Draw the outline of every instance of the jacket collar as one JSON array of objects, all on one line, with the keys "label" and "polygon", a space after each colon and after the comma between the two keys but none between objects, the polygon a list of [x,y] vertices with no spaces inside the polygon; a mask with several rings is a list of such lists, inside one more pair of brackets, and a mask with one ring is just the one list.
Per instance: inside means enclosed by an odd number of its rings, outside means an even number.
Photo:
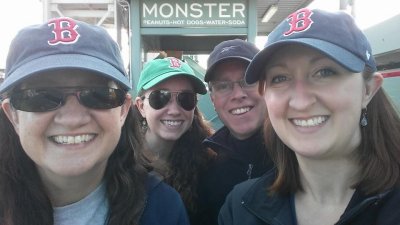
[{"label": "jacket collar", "polygon": [[[242,201],[242,205],[253,214],[260,219],[268,224],[281,224],[290,225],[297,224],[293,219],[290,203],[290,195],[281,196],[268,194],[267,188],[273,183],[276,175],[276,169],[273,169],[255,181],[243,196]],[[364,195],[357,189],[344,213],[337,224],[345,224],[350,219],[361,212],[367,207],[374,204],[377,204],[382,201],[394,191],[390,190],[374,195]]]},{"label": "jacket collar", "polygon": [[224,126],[221,128],[211,136],[205,139],[203,142],[204,145],[213,149],[214,150],[219,151],[219,149],[228,150],[237,149],[241,149],[243,145],[247,147],[245,148],[251,148],[251,150],[255,149],[256,150],[265,149],[265,145],[263,144],[262,129],[261,127],[255,134],[254,134],[246,139],[242,140],[237,139],[231,135],[230,131],[229,130],[226,126]]},{"label": "jacket collar", "polygon": [[275,178],[276,173],[276,169],[272,169],[264,175],[257,180],[248,190],[243,197],[242,202],[243,206],[247,208],[251,212],[260,219],[264,221],[269,224],[295,224],[291,217],[290,199],[289,196],[285,196],[269,195],[267,188],[271,185]]}]

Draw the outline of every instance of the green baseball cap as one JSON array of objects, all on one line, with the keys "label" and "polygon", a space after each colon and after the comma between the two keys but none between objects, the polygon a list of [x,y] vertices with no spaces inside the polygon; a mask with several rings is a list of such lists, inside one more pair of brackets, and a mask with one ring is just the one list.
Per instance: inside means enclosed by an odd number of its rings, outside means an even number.
[{"label": "green baseball cap", "polygon": [[172,57],[167,57],[162,59],[156,59],[149,62],[145,65],[140,75],[138,84],[136,89],[138,94],[141,90],[146,90],[154,86],[168,78],[180,75],[189,78],[194,86],[195,92],[203,95],[207,93],[206,87],[202,80],[195,75],[194,72],[188,64],[176,58]]}]

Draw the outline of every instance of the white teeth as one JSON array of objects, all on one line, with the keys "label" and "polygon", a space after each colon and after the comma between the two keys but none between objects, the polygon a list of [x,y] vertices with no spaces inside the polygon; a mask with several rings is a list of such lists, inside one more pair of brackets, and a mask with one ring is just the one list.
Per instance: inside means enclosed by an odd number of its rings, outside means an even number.
[{"label": "white teeth", "polygon": [[164,120],[162,121],[165,125],[170,126],[177,126],[181,125],[183,121],[169,120]]},{"label": "white teeth", "polygon": [[306,127],[317,126],[326,121],[327,119],[327,117],[323,116],[317,116],[319,117],[315,117],[305,120],[293,119],[293,123],[298,126]]},{"label": "white teeth", "polygon": [[249,107],[242,107],[244,108],[239,108],[232,110],[231,111],[232,114],[237,115],[245,113],[249,111],[250,111],[251,108]]},{"label": "white teeth", "polygon": [[91,134],[84,134],[86,135],[68,136],[51,136],[52,140],[59,144],[78,144],[87,142],[93,139],[95,135]]}]

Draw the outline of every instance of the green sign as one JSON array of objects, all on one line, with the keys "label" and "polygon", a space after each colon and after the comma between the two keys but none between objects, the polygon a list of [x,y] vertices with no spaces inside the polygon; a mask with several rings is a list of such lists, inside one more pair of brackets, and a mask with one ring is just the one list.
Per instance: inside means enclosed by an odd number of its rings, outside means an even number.
[{"label": "green sign", "polygon": [[247,16],[248,18],[247,0],[219,1],[218,0],[212,1],[203,1],[199,0],[183,1],[178,0],[172,1],[148,0],[143,0],[141,3],[141,27],[202,27],[200,28],[209,27],[247,27]]}]

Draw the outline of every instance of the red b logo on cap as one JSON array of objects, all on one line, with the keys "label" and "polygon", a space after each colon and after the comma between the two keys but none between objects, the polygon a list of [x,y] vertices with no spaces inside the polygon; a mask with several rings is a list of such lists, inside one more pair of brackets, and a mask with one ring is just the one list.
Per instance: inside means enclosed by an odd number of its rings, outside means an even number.
[{"label": "red b logo on cap", "polygon": [[54,39],[48,41],[48,44],[52,45],[63,44],[72,44],[76,42],[79,38],[79,33],[75,30],[78,26],[73,19],[69,18],[58,18],[49,21],[48,26],[53,26],[53,28],[52,32],[54,35]]},{"label": "red b logo on cap", "polygon": [[170,63],[170,67],[173,68],[180,68],[181,66],[181,61],[179,59],[171,57],[170,59],[169,57]]},{"label": "red b logo on cap", "polygon": [[294,13],[290,14],[287,19],[289,23],[290,27],[290,30],[286,31],[283,36],[287,36],[292,34],[292,33],[305,31],[306,30],[310,27],[313,22],[310,17],[314,13],[310,10],[305,8],[300,10],[299,10]]}]

